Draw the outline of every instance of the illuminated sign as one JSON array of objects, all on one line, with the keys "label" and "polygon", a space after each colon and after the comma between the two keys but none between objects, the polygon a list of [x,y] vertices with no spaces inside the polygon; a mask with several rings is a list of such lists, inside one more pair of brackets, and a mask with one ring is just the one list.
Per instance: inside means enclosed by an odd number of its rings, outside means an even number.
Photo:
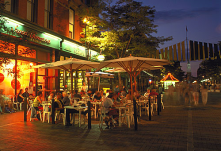
[{"label": "illuminated sign", "polygon": [[28,40],[34,41],[34,42],[50,44],[51,42],[52,41],[43,37],[38,36],[37,33],[38,32],[25,31],[23,26],[21,25],[25,25],[21,23],[13,20],[6,17],[1,17],[0,20],[1,26],[0,24],[0,29],[5,33],[9,35],[16,36],[27,36]]},{"label": "illuminated sign", "polygon": [[71,41],[65,40],[63,42],[61,38],[54,35],[50,34],[46,32],[38,32],[32,27],[26,26],[22,23],[7,17],[2,17],[4,16],[0,17],[0,31],[5,34],[23,38],[46,46],[49,47],[64,51],[74,54],[84,57],[86,57],[89,50],[89,56],[92,60],[93,59],[100,54],[93,50],[87,49],[83,46],[82,45],[70,40]]}]

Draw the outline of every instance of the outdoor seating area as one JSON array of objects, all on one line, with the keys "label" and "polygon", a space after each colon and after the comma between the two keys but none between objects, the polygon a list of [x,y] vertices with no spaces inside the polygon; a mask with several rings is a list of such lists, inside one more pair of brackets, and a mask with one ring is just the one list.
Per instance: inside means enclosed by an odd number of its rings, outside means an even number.
[{"label": "outdoor seating area", "polygon": [[[163,68],[162,65],[165,65],[169,63],[167,60],[159,59],[136,57],[130,56],[125,58],[106,61],[101,63],[82,60],[74,58],[70,58],[67,60],[60,61],[34,66],[37,69],[55,69],[53,70],[61,69],[70,72],[71,86],[70,91],[51,91],[49,96],[45,95],[44,91],[38,91],[35,97],[31,97],[26,87],[25,92],[21,89],[16,97],[11,98],[12,102],[12,109],[27,111],[27,114],[31,121],[37,119],[40,121],[55,124],[60,122],[67,126],[75,125],[77,120],[78,127],[81,127],[82,122],[91,125],[91,120],[99,120],[99,126],[101,129],[105,122],[106,128],[125,125],[129,128],[133,125],[136,125],[140,118],[144,115],[148,115],[150,119],[158,109],[158,92],[157,94],[154,88],[149,94],[141,94],[133,87],[133,83],[130,81],[130,87],[128,90],[120,88],[117,85],[114,91],[110,88],[104,91],[100,87],[100,78],[114,78],[113,74],[98,72],[101,69],[105,67],[124,67],[120,70],[128,73],[131,81],[133,81],[132,78],[138,76],[142,70],[146,69],[153,70]],[[96,69],[97,72],[90,72],[87,76],[99,77],[98,91],[91,91],[90,88],[84,85],[79,93],[77,89],[73,90],[74,79],[73,76],[73,71],[84,70],[89,69]],[[27,104],[27,108],[23,107]],[[144,61],[148,64],[143,64]]]}]

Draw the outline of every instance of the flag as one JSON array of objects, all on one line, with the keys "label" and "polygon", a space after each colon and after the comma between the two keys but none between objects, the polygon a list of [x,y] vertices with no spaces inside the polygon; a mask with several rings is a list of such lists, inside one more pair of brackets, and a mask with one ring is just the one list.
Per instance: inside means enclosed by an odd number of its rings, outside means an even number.
[{"label": "flag", "polygon": [[195,51],[194,58],[196,60],[198,60],[198,41],[194,41],[194,53]]},{"label": "flag", "polygon": [[199,42],[199,46],[200,58],[201,59],[205,60],[205,56],[203,47],[202,42]]},{"label": "flag", "polygon": [[202,60],[200,58],[200,45],[198,43],[198,60]]},{"label": "flag", "polygon": [[[185,46],[185,41],[183,41],[182,44],[182,53],[183,61],[186,61]],[[187,53],[188,53],[188,52],[187,51]]]},{"label": "flag", "polygon": [[168,60],[168,47],[166,47],[165,50],[165,58],[163,58]]},{"label": "flag", "polygon": [[156,50],[156,59],[159,59],[159,50]]},{"label": "flag", "polygon": [[214,59],[214,56],[213,47],[212,43],[209,43],[209,55],[212,60]]},{"label": "flag", "polygon": [[187,25],[186,27],[186,32],[188,32]]},{"label": "flag", "polygon": [[190,40],[189,43],[189,48],[190,54],[189,52],[190,56],[189,57],[190,61],[193,60],[195,60],[194,45],[194,44],[192,40]]},{"label": "flag", "polygon": [[162,59],[164,59],[164,50],[162,49],[160,49],[160,51]]},{"label": "flag", "polygon": [[169,46],[169,60],[172,61],[173,60],[172,47],[173,46]]},{"label": "flag", "polygon": [[205,59],[208,59],[209,58],[208,53],[207,43],[204,43],[204,47]]},{"label": "flag", "polygon": [[214,57],[215,59],[219,58],[218,45],[216,44],[214,44]]},{"label": "flag", "polygon": [[180,43],[177,44],[178,50],[178,61],[181,61],[181,47]]},{"label": "flag", "polygon": [[205,50],[204,52],[205,49],[203,45],[202,46],[203,56],[203,60],[205,60]]},{"label": "flag", "polygon": [[177,54],[176,45],[177,44],[173,45],[174,58],[174,61],[177,61]]}]

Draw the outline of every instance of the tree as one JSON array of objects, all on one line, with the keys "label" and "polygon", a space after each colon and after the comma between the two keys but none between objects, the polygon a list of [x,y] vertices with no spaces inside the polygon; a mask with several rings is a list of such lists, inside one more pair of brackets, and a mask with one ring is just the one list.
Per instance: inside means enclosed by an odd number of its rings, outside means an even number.
[{"label": "tree", "polygon": [[201,62],[199,67],[197,71],[197,78],[199,82],[203,79],[207,79],[214,80],[221,82],[220,77],[221,79],[221,64],[220,59],[215,59],[217,60],[205,60]]},{"label": "tree", "polygon": [[[168,38],[160,37],[156,37],[152,36],[153,33],[157,33],[156,27],[158,26],[154,24],[154,15],[155,11],[154,7],[147,6],[143,6],[141,2],[139,2],[132,0],[119,0],[114,4],[109,0],[104,1],[99,1],[96,5],[92,6],[87,9],[83,9],[80,6],[77,11],[82,21],[85,17],[88,19],[87,26],[90,27],[82,32],[88,36],[81,39],[83,43],[86,41],[88,47],[93,47],[99,52],[105,55],[107,60],[125,57],[130,55],[146,57],[150,56],[155,55],[156,49],[160,43],[167,41],[172,40],[172,37],[166,37]],[[122,82],[119,80],[120,84]],[[120,74],[119,77],[120,80]]]},{"label": "tree", "polygon": [[[89,7],[87,10],[79,6],[78,12],[81,20],[87,17],[88,21],[88,29],[86,34],[87,36],[81,39],[84,43],[86,39],[86,41],[90,47],[93,46],[99,51],[101,51],[106,55],[106,59],[122,58],[128,56],[131,54],[134,56],[147,56],[154,53],[159,44],[172,39],[172,37],[166,37],[168,38],[160,37],[155,37],[150,34],[154,33],[158,33],[156,29],[157,25],[154,25],[154,18],[155,8],[148,6],[142,6],[142,3],[131,0],[118,0],[115,4],[111,5],[111,1],[100,1],[94,6]],[[83,33],[85,36],[85,28]]]}]

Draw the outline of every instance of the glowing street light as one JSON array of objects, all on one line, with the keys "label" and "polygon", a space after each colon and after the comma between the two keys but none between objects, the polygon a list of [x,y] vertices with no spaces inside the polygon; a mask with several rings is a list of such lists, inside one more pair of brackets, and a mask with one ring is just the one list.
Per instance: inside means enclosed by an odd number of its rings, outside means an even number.
[{"label": "glowing street light", "polygon": [[101,55],[101,54],[96,58],[100,61],[103,61],[105,59],[104,55]]}]

